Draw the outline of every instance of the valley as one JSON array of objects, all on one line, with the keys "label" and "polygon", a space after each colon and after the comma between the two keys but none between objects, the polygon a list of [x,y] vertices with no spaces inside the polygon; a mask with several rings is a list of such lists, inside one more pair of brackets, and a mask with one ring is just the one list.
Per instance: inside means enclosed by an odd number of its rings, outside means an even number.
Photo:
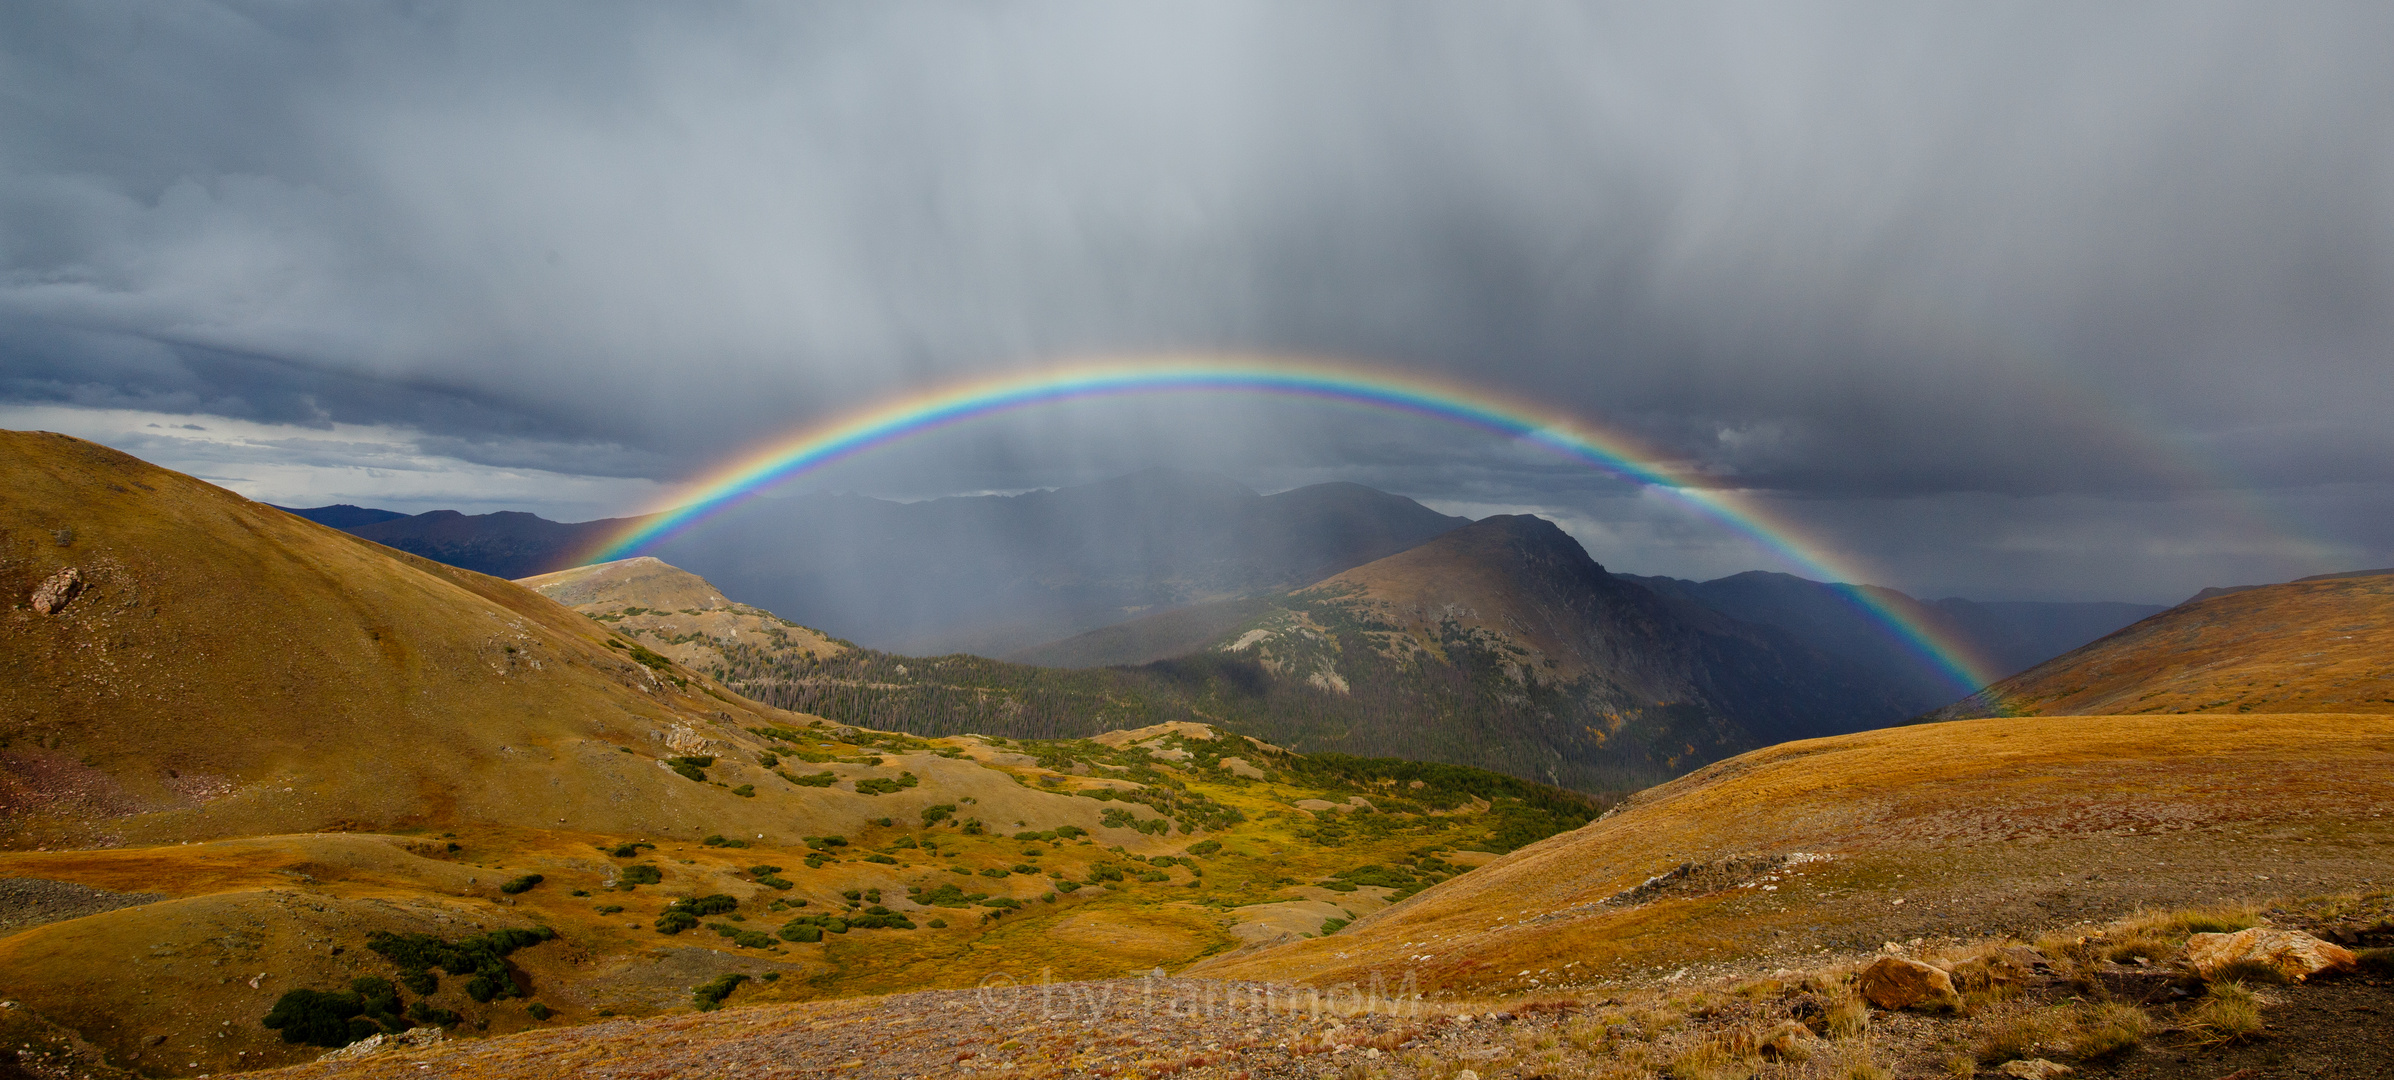
[{"label": "valley", "polygon": [[[1364,1076],[1882,1076],[2020,1061],[2000,1024],[2033,1024],[2087,1075],[2155,1076],[2250,1055],[2245,1035],[2200,1046],[2161,1029],[2200,1021],[2204,988],[2167,968],[2201,925],[2292,927],[2393,946],[2394,710],[2366,695],[2388,577],[2355,577],[2234,591],[2162,613],[1990,689],[2009,714],[1889,727],[1852,707],[1885,684],[1784,631],[1606,571],[1548,522],[1493,517],[1332,575],[1146,634],[1199,648],[1143,665],[1068,669],[878,652],[781,618],[666,562],[644,557],[506,582],[377,546],[86,442],[7,432],[20,480],[0,507],[0,574],[19,598],[0,627],[17,678],[0,692],[0,1030],[29,1076],[186,1076],[290,1067],[298,1075],[708,1074],[766,1065],[881,1075]],[[1892,956],[1964,975],[2026,946],[2039,958],[1946,1013],[1858,1005],[1856,971]],[[2368,973],[2263,995],[2287,1033],[2377,999]],[[2131,952],[2190,997],[2123,1004]],[[2096,1048],[2124,1008],[2143,1018],[2121,1051]]]}]

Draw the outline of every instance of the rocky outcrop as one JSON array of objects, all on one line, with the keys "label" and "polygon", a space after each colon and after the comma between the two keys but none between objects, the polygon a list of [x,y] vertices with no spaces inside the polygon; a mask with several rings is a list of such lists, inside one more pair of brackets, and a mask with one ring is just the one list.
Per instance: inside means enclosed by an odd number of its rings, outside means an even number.
[{"label": "rocky outcrop", "polygon": [[2211,933],[2192,935],[2187,941],[2183,961],[2205,980],[2216,978],[2233,965],[2254,964],[2273,969],[2288,981],[2299,982],[2319,973],[2352,970],[2358,961],[2354,953],[2304,932],[2257,927],[2229,934]]},{"label": "rocky outcrop", "polygon": [[1929,964],[1899,957],[1887,956],[1876,960],[1857,975],[1856,988],[1864,998],[1882,1009],[1897,1010],[1923,1005],[1938,1006],[1958,1006],[1960,999],[1948,972]]},{"label": "rocky outcrop", "polygon": [[76,568],[68,567],[60,570],[45,581],[33,591],[30,602],[32,608],[37,614],[49,615],[59,613],[83,590],[84,583]]}]

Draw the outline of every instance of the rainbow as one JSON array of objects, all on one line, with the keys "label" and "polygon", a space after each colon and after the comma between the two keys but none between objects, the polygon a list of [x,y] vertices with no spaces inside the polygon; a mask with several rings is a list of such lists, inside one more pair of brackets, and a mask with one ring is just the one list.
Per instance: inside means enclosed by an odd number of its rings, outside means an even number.
[{"label": "rainbow", "polygon": [[[954,383],[880,403],[835,420],[807,427],[753,450],[684,486],[662,511],[637,518],[586,553],[580,563],[625,559],[776,484],[880,447],[985,417],[1044,405],[1089,399],[1193,392],[1260,394],[1354,405],[1460,424],[1537,445],[1687,501],[1720,522],[1767,547],[1808,575],[1829,582],[1860,582],[1866,574],[1745,495],[1666,465],[1662,456],[1618,433],[1596,430],[1566,416],[1480,390],[1414,375],[1316,361],[1194,358],[1064,365]],[[1976,691],[1997,677],[1968,646],[1855,585],[1839,586],[1846,599],[1950,678],[1961,693]]]}]

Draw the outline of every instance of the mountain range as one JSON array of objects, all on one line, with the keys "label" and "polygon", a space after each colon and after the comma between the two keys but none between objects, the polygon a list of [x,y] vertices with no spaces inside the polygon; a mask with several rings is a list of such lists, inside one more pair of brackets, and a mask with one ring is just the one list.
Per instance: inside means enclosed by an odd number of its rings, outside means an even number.
[{"label": "mountain range", "polygon": [[[1043,666],[1082,667],[1141,664],[1186,655],[1263,610],[1259,602],[1407,549],[1469,523],[1397,495],[1339,482],[1262,496],[1222,476],[1153,468],[1096,484],[1019,495],[960,497],[905,504],[842,494],[758,499],[653,547],[650,553],[720,585],[742,601],[863,646],[911,656],[966,652]],[[1913,714],[1945,704],[1962,692],[1936,664],[1895,640],[1839,587],[1782,574],[1752,572],[1706,582],[1618,574],[1623,579],[1746,622],[1783,629],[1856,666]],[[521,578],[558,570],[637,519],[558,523],[515,512],[469,516],[446,510],[411,516],[349,505],[291,511],[410,553],[499,576]],[[1955,640],[1998,672],[2018,671],[2157,611],[2158,605],[1927,600],[1863,585],[1876,599]]]}]

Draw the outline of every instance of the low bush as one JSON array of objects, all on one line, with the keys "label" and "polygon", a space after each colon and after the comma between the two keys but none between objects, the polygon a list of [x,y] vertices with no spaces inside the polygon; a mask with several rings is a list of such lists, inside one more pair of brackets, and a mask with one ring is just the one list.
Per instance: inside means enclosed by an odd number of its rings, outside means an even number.
[{"label": "low bush", "polygon": [[699,920],[688,912],[668,910],[660,915],[654,923],[654,927],[658,932],[670,935],[675,935],[699,925]]},{"label": "low bush", "polygon": [[985,877],[998,878],[1008,877],[1010,873],[1007,869],[999,867],[988,867],[979,871],[980,875]]},{"label": "low bush", "polygon": [[864,861],[871,863],[887,865],[898,865],[898,860],[890,856],[876,853],[866,856]]},{"label": "low bush", "polygon": [[829,771],[800,775],[777,769],[776,774],[793,784],[804,787],[828,788],[837,781],[837,775]]},{"label": "low bush", "polygon": [[751,980],[747,974],[724,974],[693,990],[694,1002],[699,1011],[713,1011],[720,1008],[722,1004],[738,986]]},{"label": "low bush", "polygon": [[503,893],[513,895],[525,892],[542,883],[545,879],[542,875],[536,873],[521,876],[504,883],[499,887]]},{"label": "low bush", "polygon": [[644,842],[628,842],[609,848],[605,845],[599,845],[601,849],[616,858],[631,858],[636,857],[641,849],[654,849],[655,845]]},{"label": "low bush", "polygon": [[755,791],[752,784],[743,784],[730,790],[736,796],[747,798],[751,798],[755,797]]},{"label": "low bush", "polygon": [[601,905],[595,909],[599,914],[606,915],[611,915],[620,913],[625,909],[620,905]]},{"label": "low bush", "polygon": [[1210,839],[1191,845],[1187,849],[1187,854],[1201,856],[1211,855],[1221,850],[1222,846],[1219,841]]},{"label": "low bush", "polygon": [[770,751],[763,751],[758,754],[758,761],[761,766],[768,769],[772,769],[779,765],[780,759],[779,755]]},{"label": "low bush", "polygon": [[1350,924],[1350,920],[1342,918],[1331,918],[1325,920],[1318,931],[1325,936],[1333,934]]},{"label": "low bush", "polygon": [[808,837],[801,838],[810,848],[823,849],[849,846],[849,842],[845,837],[833,835],[834,836]]},{"label": "low bush", "polygon": [[619,882],[626,885],[638,885],[657,884],[662,881],[661,869],[651,864],[634,864],[623,868],[618,877]]},{"label": "low bush", "polygon": [[545,1021],[554,1015],[554,1010],[540,1002],[529,1002],[526,1007],[526,1011],[535,1021]]},{"label": "low bush", "polygon": [[957,803],[941,803],[925,807],[920,813],[922,824],[927,827],[952,817],[958,809]]},{"label": "low bush", "polygon": [[2355,953],[2358,969],[2367,974],[2381,978],[2394,978],[2394,948],[2362,948]]},{"label": "low bush", "polygon": [[778,932],[778,936],[784,940],[799,943],[812,943],[821,941],[823,932],[822,927],[810,921],[802,920],[785,924]]},{"label": "low bush", "polygon": [[709,779],[703,769],[714,762],[712,756],[680,756],[664,759],[669,768],[676,773],[694,781],[703,782]]},{"label": "low bush", "polygon": [[751,845],[747,840],[728,838],[720,834],[712,834],[702,839],[702,844],[709,847],[732,848],[745,848]]},{"label": "low bush", "polygon": [[355,993],[295,989],[282,994],[261,1021],[264,1027],[279,1031],[283,1042],[337,1048],[381,1031],[381,1026],[361,1016],[365,1009],[365,1002]]}]

